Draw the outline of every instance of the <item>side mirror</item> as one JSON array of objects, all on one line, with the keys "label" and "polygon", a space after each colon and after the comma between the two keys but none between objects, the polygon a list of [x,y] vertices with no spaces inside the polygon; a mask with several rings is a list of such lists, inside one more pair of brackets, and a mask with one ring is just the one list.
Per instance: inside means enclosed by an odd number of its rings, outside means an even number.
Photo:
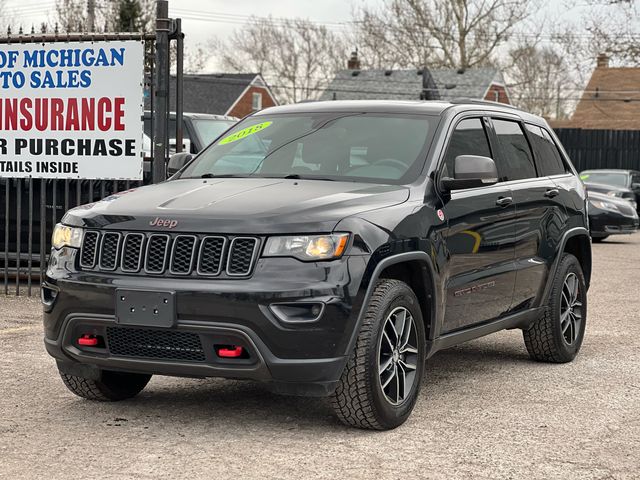
[{"label": "side mirror", "polygon": [[444,177],[441,180],[442,187],[448,191],[452,190],[478,187],[492,185],[498,182],[498,175],[496,166],[494,160],[488,157],[473,155],[460,155],[455,158],[454,167],[454,178]]},{"label": "side mirror", "polygon": [[169,159],[167,170],[167,177],[174,175],[176,173],[193,158],[192,154],[185,152],[181,152],[172,155]]},{"label": "side mirror", "polygon": [[631,185],[631,189],[634,191],[640,191],[640,183],[634,183]]}]

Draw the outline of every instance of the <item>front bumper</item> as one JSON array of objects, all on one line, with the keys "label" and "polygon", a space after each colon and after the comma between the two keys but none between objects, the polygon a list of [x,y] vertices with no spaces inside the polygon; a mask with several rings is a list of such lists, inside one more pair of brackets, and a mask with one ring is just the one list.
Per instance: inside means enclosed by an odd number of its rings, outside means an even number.
[{"label": "front bumper", "polygon": [[612,212],[591,208],[589,209],[589,219],[590,229],[592,237],[601,237],[618,234],[631,234],[636,232],[639,227],[639,220],[637,216],[627,216]]},{"label": "front bumper", "polygon": [[[73,260],[49,268],[43,285],[45,340],[46,350],[57,360],[61,370],[89,376],[100,369],[179,376],[241,378],[267,382],[274,391],[303,395],[326,395],[332,393],[346,363],[350,339],[355,328],[364,292],[359,289],[366,265],[366,257],[353,256],[330,262],[304,263],[288,258],[260,259],[251,278],[239,280],[227,279],[197,279],[115,275],[92,272],[77,272],[67,268]],[[195,338],[201,347],[203,357],[197,359],[151,358],[147,355],[112,353],[107,329],[112,332],[121,330],[152,332],[174,332]],[[170,328],[120,325],[115,316],[116,288],[175,292],[176,323]],[[270,304],[318,302],[324,305],[321,316],[313,321],[286,323],[269,309]],[[243,345],[250,358],[224,359],[215,356],[214,344]],[[102,349],[77,345],[79,336],[87,333],[101,337]]]}]

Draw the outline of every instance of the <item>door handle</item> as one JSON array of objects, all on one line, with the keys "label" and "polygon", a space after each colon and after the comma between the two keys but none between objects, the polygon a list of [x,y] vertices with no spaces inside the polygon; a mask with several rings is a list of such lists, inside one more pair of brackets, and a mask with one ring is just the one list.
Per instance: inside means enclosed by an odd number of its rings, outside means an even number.
[{"label": "door handle", "polygon": [[548,189],[547,189],[545,194],[544,195],[545,197],[552,198],[556,196],[560,193],[558,188],[550,188]]},{"label": "door handle", "polygon": [[513,202],[513,198],[511,197],[499,197],[497,201],[496,200],[496,205],[500,206],[501,207],[505,207],[511,205]]}]

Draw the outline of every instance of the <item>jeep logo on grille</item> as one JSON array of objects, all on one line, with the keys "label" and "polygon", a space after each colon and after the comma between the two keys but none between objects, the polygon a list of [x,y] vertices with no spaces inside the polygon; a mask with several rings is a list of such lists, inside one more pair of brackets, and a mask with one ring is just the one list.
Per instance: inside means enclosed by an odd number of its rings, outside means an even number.
[{"label": "jeep logo on grille", "polygon": [[177,220],[169,219],[162,219],[158,217],[157,217],[148,224],[151,226],[165,227],[171,229],[172,229],[177,226],[178,222]]}]

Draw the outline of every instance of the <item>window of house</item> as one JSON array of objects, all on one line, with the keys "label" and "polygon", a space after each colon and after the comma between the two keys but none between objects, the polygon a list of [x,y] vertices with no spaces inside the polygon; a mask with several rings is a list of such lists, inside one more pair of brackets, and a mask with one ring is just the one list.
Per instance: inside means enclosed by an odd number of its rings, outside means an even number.
[{"label": "window of house", "polygon": [[461,121],[457,124],[450,140],[445,157],[445,166],[443,172],[443,176],[448,177],[453,177],[454,173],[455,157],[462,155],[475,155],[479,156],[492,157],[490,148],[486,133],[481,118],[469,118]]},{"label": "window of house", "polygon": [[253,94],[252,92],[252,108],[254,111],[263,109],[262,108],[262,93],[258,92],[254,92]]},{"label": "window of house", "polygon": [[500,181],[507,181],[531,178],[537,177],[533,160],[533,156],[528,143],[521,126],[518,122],[499,119],[493,119],[492,121],[502,153],[502,161],[498,166],[498,172],[500,176]]},{"label": "window of house", "polygon": [[540,176],[548,176],[566,173],[566,169],[560,154],[549,133],[541,127],[534,125],[526,124],[526,128],[530,134],[529,137],[531,141],[537,167]]}]

